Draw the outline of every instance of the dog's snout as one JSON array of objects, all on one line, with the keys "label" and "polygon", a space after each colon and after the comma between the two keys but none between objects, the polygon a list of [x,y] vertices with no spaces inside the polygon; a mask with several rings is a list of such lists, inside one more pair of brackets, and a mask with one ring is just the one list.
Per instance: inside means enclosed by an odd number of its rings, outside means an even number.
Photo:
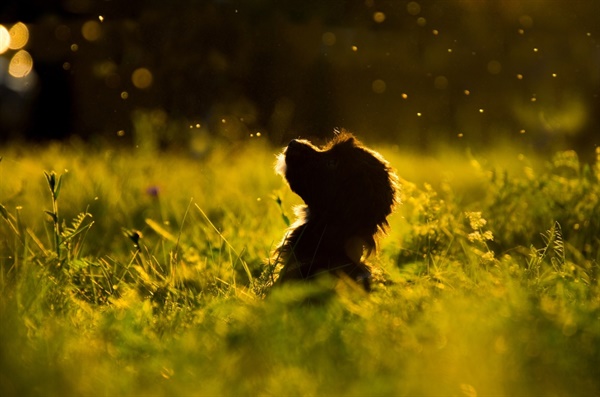
[{"label": "dog's snout", "polygon": [[288,145],[288,149],[292,149],[293,150],[302,147],[302,143],[300,142],[296,139],[292,139]]},{"label": "dog's snout", "polygon": [[302,139],[292,139],[289,143],[284,152],[286,161],[289,166],[290,162],[297,163],[304,163],[309,162],[317,156],[318,149],[313,146],[308,142]]},{"label": "dog's snout", "polygon": [[295,139],[294,139],[290,141],[285,151],[286,157],[286,158],[302,156],[306,154],[306,152],[307,146],[300,141]]}]

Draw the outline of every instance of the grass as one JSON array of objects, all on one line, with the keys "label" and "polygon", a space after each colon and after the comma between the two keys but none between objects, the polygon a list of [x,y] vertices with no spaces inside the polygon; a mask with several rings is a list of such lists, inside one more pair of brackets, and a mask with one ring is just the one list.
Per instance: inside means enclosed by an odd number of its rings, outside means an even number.
[{"label": "grass", "polygon": [[152,147],[135,151],[93,148],[76,144],[43,148],[4,147],[0,164],[0,390],[1,396],[130,395],[167,396],[200,395],[446,395],[591,396],[600,393],[600,290],[598,283],[600,255],[600,150],[595,164],[581,164],[575,152],[561,152],[549,159],[521,156],[508,150],[479,155],[447,151],[429,157],[380,148],[402,177],[402,206],[391,218],[391,233],[382,240],[380,256],[371,260],[382,268],[381,281],[370,295],[343,281],[285,288],[268,292],[268,255],[282,236],[298,200],[272,171],[275,150],[259,139],[239,146],[216,147],[200,159],[188,153],[157,153]]}]

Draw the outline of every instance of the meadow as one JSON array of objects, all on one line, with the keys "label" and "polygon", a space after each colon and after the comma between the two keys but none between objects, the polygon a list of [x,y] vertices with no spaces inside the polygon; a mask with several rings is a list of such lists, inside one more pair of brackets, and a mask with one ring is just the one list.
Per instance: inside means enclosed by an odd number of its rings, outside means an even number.
[{"label": "meadow", "polygon": [[447,148],[428,155],[407,152],[394,146],[376,146],[399,173],[402,203],[390,220],[390,233],[381,239],[379,253],[368,260],[379,268],[373,292],[368,293],[341,279],[310,284],[271,289],[269,255],[293,219],[293,206],[302,203],[272,170],[277,150],[257,136],[241,144],[215,147],[202,153],[94,147],[82,143],[54,144],[44,148],[15,145],[2,148],[0,168],[0,390],[2,396],[377,395],[410,396],[592,396],[600,394],[600,149],[596,149],[589,164],[580,161],[576,152],[566,151],[547,156],[524,154],[510,148],[478,153]]}]

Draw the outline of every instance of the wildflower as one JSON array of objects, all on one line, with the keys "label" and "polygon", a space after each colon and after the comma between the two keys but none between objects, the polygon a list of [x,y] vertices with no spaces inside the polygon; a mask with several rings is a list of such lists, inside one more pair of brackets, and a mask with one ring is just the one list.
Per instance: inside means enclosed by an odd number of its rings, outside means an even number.
[{"label": "wildflower", "polygon": [[153,185],[146,188],[146,194],[150,196],[151,197],[157,198],[158,197],[160,192],[160,188],[158,186],[154,185]]},{"label": "wildflower", "polygon": [[479,241],[483,241],[482,237],[480,232],[476,231],[477,232],[469,233],[467,236],[468,240],[471,242]]},{"label": "wildflower", "polygon": [[468,218],[470,225],[471,228],[476,231],[481,229],[481,228],[487,224],[487,221],[481,216],[481,212],[465,212],[465,216]]},{"label": "wildflower", "polygon": [[495,261],[494,254],[492,251],[488,251],[481,256],[482,263],[486,264],[490,264],[494,262]]}]

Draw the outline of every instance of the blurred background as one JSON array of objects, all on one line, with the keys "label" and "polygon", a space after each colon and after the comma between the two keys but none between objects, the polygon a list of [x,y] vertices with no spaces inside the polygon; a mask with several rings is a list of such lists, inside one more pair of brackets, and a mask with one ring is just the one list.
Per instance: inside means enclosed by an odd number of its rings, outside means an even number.
[{"label": "blurred background", "polygon": [[461,1],[335,0],[180,0],[169,2],[154,0],[3,0],[0,6],[0,144],[80,138],[93,143],[133,145],[151,141],[161,148],[190,148],[201,153],[212,141],[237,142],[259,137],[280,146],[295,137],[326,137],[338,126],[358,133],[361,137],[417,150],[449,145],[483,147],[505,144],[546,152],[561,149],[575,149],[591,156],[600,142],[600,1],[590,0]]}]

